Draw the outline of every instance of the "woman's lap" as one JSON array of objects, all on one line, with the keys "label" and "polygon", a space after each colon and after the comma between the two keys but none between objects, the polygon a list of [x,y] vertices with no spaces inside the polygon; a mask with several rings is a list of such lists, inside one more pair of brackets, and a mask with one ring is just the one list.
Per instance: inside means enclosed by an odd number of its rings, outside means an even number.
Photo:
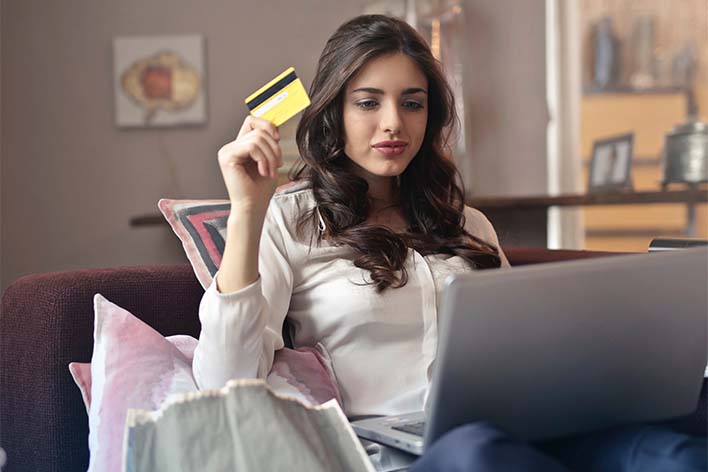
[{"label": "woman's lap", "polygon": [[537,470],[547,472],[567,472],[566,468],[549,456],[545,455],[528,444],[517,440],[487,423],[479,422],[465,425],[450,431],[442,437],[419,459],[409,468],[409,472],[447,471],[445,472],[526,471]]},{"label": "woman's lap", "polygon": [[669,471],[673,470],[704,471],[708,469],[707,444],[705,437],[696,437],[678,433],[664,427],[649,425],[640,425],[615,428],[610,430],[557,441],[543,445],[541,449],[557,458],[572,470],[603,471]]},{"label": "woman's lap", "polygon": [[662,427],[647,425],[625,427],[559,440],[538,445],[530,445],[511,436],[486,423],[481,422],[466,425],[449,432],[439,440],[417,461],[410,467],[410,472],[434,471],[466,472],[499,471],[543,471],[553,472],[582,471],[704,471],[708,470],[706,439],[683,435]]}]

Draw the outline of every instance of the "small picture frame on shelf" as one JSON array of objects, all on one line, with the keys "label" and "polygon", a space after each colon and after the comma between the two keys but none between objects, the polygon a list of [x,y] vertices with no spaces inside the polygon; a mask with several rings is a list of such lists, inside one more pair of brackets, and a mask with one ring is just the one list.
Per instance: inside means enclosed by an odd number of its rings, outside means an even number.
[{"label": "small picture frame on shelf", "polygon": [[589,171],[588,192],[593,193],[613,191],[626,191],[632,189],[631,168],[634,133],[628,133],[595,141]]}]

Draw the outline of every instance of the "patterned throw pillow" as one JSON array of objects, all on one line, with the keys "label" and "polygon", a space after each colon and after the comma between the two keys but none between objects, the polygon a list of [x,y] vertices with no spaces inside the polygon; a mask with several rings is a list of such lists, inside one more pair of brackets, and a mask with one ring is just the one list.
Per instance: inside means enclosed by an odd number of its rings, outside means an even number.
[{"label": "patterned throw pillow", "polygon": [[[197,387],[191,368],[194,351],[198,341],[191,336],[181,335],[165,337],[127,311],[96,294],[94,298],[95,323],[92,363],[69,363],[69,370],[81,392],[89,418],[89,440],[90,458],[89,471],[120,471],[122,458],[125,420],[129,408],[155,410],[172,395],[196,391]],[[292,397],[308,405],[321,404],[333,398],[342,404],[329,359],[320,345],[315,348],[283,349],[276,352],[272,368],[266,380],[271,389],[280,395]]]},{"label": "patterned throw pillow", "polygon": [[[230,204],[228,200],[185,200],[161,199],[158,204],[160,210],[181,242],[198,280],[205,289],[209,286],[220,264],[225,245],[226,231],[226,224],[230,210]],[[275,190],[277,194],[287,193],[297,191],[307,186],[306,182],[295,181],[282,185]]]},{"label": "patterned throw pillow", "polygon": [[220,264],[225,245],[226,229],[226,224],[230,209],[230,203],[226,200],[181,200],[161,199],[158,204],[160,210],[181,242],[198,280],[205,289],[209,286]]}]

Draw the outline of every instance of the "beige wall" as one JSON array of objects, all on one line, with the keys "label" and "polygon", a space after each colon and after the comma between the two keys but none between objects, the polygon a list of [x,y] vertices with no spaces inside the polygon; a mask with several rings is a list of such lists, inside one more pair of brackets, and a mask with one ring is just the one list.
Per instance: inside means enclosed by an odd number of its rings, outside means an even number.
[{"label": "beige wall", "polygon": [[465,64],[465,101],[467,121],[467,146],[470,161],[465,166],[469,190],[477,195],[539,195],[547,192],[546,143],[546,128],[548,121],[546,98],[545,53],[545,0],[519,0],[509,1],[487,0],[467,0],[466,21],[469,41],[468,60]]},{"label": "beige wall", "polygon": [[[265,81],[292,64],[309,85],[318,56],[326,39],[340,22],[362,11],[362,2],[315,0],[251,2],[242,1],[124,0],[119,2],[79,0],[8,0],[2,2],[2,288],[23,274],[78,268],[153,263],[179,263],[185,260],[174,236],[167,227],[130,228],[130,216],[155,212],[159,197],[223,198],[225,193],[215,162],[219,146],[231,139],[246,114],[243,99]],[[119,130],[113,123],[112,37],[121,35],[183,34],[200,33],[206,35],[208,94],[208,125],[200,127],[164,130]]]},{"label": "beige wall", "polygon": [[[23,274],[80,268],[157,263],[182,263],[185,259],[173,233],[166,227],[130,228],[130,217],[157,211],[156,203],[160,197],[193,198],[225,198],[215,158],[219,146],[231,139],[246,114],[242,99],[286,66],[293,65],[308,86],[314,72],[315,63],[327,37],[345,19],[361,12],[366,0],[348,1],[309,0],[264,2],[164,0],[115,2],[80,0],[3,0],[1,34],[2,42],[2,199],[2,289]],[[513,5],[493,0],[466,0],[470,44],[466,73],[466,101],[472,190],[479,195],[542,193],[546,188],[545,147],[546,130],[544,40],[544,0],[514,0]],[[112,41],[113,36],[196,33],[206,35],[208,98],[208,124],[202,127],[155,130],[119,130],[113,123]]]}]

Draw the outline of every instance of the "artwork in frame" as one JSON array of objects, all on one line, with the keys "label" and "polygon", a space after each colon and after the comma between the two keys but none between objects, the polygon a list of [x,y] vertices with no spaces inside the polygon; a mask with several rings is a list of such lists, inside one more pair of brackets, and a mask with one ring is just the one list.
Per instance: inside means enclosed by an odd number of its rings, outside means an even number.
[{"label": "artwork in frame", "polygon": [[115,116],[116,125],[120,127],[164,127],[190,125],[201,125],[206,123],[206,78],[204,54],[204,37],[200,35],[181,35],[173,36],[116,37],[113,41]]},{"label": "artwork in frame", "polygon": [[590,164],[588,190],[589,193],[613,191],[624,191],[632,189],[631,168],[633,148],[633,133],[630,133],[594,141],[592,159]]}]

